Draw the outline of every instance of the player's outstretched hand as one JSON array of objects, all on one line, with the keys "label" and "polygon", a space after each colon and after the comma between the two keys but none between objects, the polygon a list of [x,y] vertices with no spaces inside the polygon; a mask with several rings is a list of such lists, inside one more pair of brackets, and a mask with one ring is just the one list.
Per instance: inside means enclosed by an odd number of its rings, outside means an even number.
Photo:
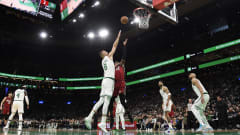
[{"label": "player's outstretched hand", "polygon": [[119,39],[121,35],[121,30],[120,30],[117,37]]},{"label": "player's outstretched hand", "polygon": [[0,107],[0,110],[2,110],[2,107]]},{"label": "player's outstretched hand", "polygon": [[27,109],[29,109],[29,105],[27,105]]},{"label": "player's outstretched hand", "polygon": [[123,42],[123,45],[126,46],[128,41],[127,37]]}]

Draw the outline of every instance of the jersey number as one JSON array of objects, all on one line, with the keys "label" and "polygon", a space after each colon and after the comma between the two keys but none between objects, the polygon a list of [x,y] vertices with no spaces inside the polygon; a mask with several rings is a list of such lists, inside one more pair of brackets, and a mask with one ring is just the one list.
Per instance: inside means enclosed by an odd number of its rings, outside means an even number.
[{"label": "jersey number", "polygon": [[17,93],[16,97],[17,96],[18,99],[20,97],[20,93]]},{"label": "jersey number", "polygon": [[107,70],[107,65],[108,64],[104,63],[104,70]]}]

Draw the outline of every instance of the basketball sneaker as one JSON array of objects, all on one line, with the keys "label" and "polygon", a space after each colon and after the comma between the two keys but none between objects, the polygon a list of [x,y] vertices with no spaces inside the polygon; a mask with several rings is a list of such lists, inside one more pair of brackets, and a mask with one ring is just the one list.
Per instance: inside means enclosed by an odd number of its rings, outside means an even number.
[{"label": "basketball sneaker", "polygon": [[108,133],[107,129],[106,128],[106,124],[101,122],[101,123],[98,124],[98,126],[103,132]]},{"label": "basketball sneaker", "polygon": [[212,132],[213,130],[214,129],[210,126],[206,126],[203,131],[208,132]]},{"label": "basketball sneaker", "polygon": [[200,125],[198,129],[197,128],[196,132],[200,132],[204,131],[205,127],[204,125]]},{"label": "basketball sneaker", "polygon": [[85,125],[90,131],[92,128],[92,124],[91,123],[92,121],[93,120],[87,117],[84,119]]}]

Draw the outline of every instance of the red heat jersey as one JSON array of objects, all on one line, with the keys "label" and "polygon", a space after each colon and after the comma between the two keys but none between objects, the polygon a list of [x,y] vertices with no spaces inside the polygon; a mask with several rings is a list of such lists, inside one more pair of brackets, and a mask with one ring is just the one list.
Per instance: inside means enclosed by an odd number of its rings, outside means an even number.
[{"label": "red heat jersey", "polygon": [[7,114],[7,116],[10,112],[10,108],[12,100],[12,98],[6,97],[6,99],[3,105],[3,109],[2,113],[5,114]]},{"label": "red heat jersey", "polygon": [[6,98],[6,99],[4,103],[4,108],[10,108],[10,107],[12,100],[11,98],[7,97]]},{"label": "red heat jersey", "polygon": [[115,85],[114,89],[113,96],[118,96],[119,93],[124,93],[125,89],[125,70],[123,66],[121,65],[117,65],[119,66],[115,67]]},{"label": "red heat jersey", "polygon": [[125,74],[124,67],[121,65],[117,65],[119,66],[115,67],[115,80],[118,81],[125,81]]}]

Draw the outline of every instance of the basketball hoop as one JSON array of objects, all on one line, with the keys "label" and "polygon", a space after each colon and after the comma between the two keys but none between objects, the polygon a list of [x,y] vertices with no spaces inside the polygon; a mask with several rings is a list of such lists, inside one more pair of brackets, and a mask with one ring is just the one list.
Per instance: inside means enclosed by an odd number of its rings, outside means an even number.
[{"label": "basketball hoop", "polygon": [[148,29],[149,27],[149,23],[151,16],[151,15],[150,11],[144,8],[140,7],[138,8],[137,8],[133,11],[133,15],[137,18],[139,19],[139,28],[142,29]]}]

